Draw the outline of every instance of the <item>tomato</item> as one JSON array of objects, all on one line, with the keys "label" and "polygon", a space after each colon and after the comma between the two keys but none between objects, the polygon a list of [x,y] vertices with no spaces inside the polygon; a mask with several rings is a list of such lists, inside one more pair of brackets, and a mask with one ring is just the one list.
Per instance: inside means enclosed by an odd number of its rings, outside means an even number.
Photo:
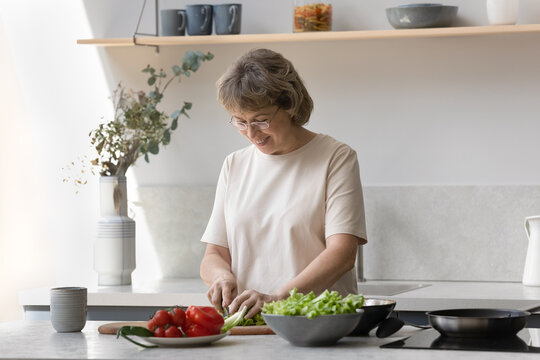
[{"label": "tomato", "polygon": [[213,335],[217,334],[210,329],[209,329],[198,324],[192,324],[187,328],[185,332],[188,337],[192,337],[207,336]]},{"label": "tomato", "polygon": [[169,326],[165,331],[165,337],[172,338],[176,338],[181,337],[183,336],[180,330],[175,326]]},{"label": "tomato", "polygon": [[[223,317],[217,311],[214,307],[204,306],[190,306],[187,310],[186,314],[191,323],[198,325],[206,329],[210,332],[210,335],[219,334],[224,323]],[[186,333],[190,331],[191,326],[187,329]]]},{"label": "tomato", "polygon": [[152,317],[150,320],[148,320],[147,326],[149,330],[153,331],[154,330],[156,326],[155,321]]},{"label": "tomato", "polygon": [[154,331],[154,336],[157,337],[165,337],[165,328],[162,326],[158,326]]},{"label": "tomato", "polygon": [[169,314],[166,310],[159,310],[154,314],[153,318],[155,325],[160,326],[164,326],[170,323],[170,319],[171,321]]},{"label": "tomato", "polygon": [[169,314],[171,321],[172,324],[178,327],[182,327],[186,319],[186,314],[184,310],[176,307],[171,311],[169,311]]}]

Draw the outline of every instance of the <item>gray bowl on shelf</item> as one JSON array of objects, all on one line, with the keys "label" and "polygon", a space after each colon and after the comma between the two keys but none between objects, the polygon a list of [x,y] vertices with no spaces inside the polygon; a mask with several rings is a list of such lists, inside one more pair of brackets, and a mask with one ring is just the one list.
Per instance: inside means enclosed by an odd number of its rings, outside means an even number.
[{"label": "gray bowl on shelf", "polygon": [[414,4],[402,5],[386,9],[386,13],[388,20],[393,27],[397,29],[427,28],[436,27],[447,27],[451,26],[457,16],[458,8],[457,6],[447,6],[439,4],[423,3],[425,4]]},{"label": "gray bowl on shelf", "polygon": [[263,318],[268,326],[279,336],[296,346],[321,346],[332,345],[353,331],[363,316],[363,310],[358,308],[357,313],[349,314],[323,315],[310,319],[304,316],[274,315],[262,313]]}]

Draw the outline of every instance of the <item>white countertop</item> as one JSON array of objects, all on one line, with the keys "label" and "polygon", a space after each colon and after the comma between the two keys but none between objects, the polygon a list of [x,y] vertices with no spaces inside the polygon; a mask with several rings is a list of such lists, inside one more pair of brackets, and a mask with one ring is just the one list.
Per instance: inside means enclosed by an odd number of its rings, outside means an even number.
[{"label": "white countertop", "polygon": [[429,360],[434,359],[474,359],[478,360],[505,359],[530,359],[534,356],[526,353],[513,353],[491,352],[394,349],[381,349],[379,346],[411,335],[421,330],[405,327],[392,337],[381,339],[374,337],[348,337],[341,339],[335,346],[321,347],[295,347],[276,335],[242,336],[229,336],[209,346],[182,348],[167,348],[143,349],[123,339],[118,339],[113,335],[103,335],[98,333],[97,329],[103,322],[89,321],[81,333],[56,333],[48,321],[26,321],[0,323],[0,359],[14,358],[37,359],[149,359],[208,359],[231,360],[243,359],[247,356],[257,359],[302,359],[317,360],[338,359],[342,360],[353,359],[382,359],[386,360],[401,359]]},{"label": "white countertop", "polygon": [[481,307],[507,308],[511,309],[528,310],[535,309],[540,307],[540,287],[528,287],[518,282],[459,282],[446,281],[442,282],[421,282],[424,284],[429,284],[430,286],[425,287],[388,297],[397,300],[396,310],[403,311],[431,311],[441,309]]},{"label": "white countertop", "polygon": [[[375,296],[382,298],[390,298],[397,301],[396,311],[428,311],[433,310],[466,307],[491,307],[529,310],[540,307],[540,287],[529,287],[517,282],[443,282],[423,281],[419,282],[405,281],[370,281],[361,284],[377,285],[400,284],[409,284],[413,286],[417,284],[430,285],[390,296]],[[110,286],[106,287],[88,286],[88,306],[161,306],[166,307],[174,305],[204,305],[209,304],[206,296],[207,286],[199,279],[149,280],[135,281],[132,286]],[[26,290],[19,293],[19,303],[23,306],[49,306],[50,287]],[[370,294],[364,293],[369,298]]]}]

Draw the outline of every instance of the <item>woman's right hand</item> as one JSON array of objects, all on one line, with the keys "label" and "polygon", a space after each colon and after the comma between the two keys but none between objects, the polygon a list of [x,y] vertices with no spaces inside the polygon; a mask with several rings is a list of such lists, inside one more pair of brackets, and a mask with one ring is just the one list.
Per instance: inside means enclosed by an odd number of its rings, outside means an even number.
[{"label": "woman's right hand", "polygon": [[217,309],[222,312],[230,305],[237,295],[237,285],[236,280],[232,274],[228,275],[219,276],[211,285],[207,293],[207,296],[211,304]]}]

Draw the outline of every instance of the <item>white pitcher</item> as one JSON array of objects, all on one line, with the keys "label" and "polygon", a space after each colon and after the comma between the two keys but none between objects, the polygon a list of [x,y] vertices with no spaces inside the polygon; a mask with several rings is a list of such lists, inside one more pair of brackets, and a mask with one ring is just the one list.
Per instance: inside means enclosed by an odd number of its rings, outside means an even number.
[{"label": "white pitcher", "polygon": [[487,0],[487,12],[489,23],[492,25],[512,25],[516,24],[518,18],[519,6],[519,0]]},{"label": "white pitcher", "polygon": [[523,284],[527,286],[540,286],[540,215],[538,216],[533,216],[525,218],[525,229],[529,240],[523,276]]}]

